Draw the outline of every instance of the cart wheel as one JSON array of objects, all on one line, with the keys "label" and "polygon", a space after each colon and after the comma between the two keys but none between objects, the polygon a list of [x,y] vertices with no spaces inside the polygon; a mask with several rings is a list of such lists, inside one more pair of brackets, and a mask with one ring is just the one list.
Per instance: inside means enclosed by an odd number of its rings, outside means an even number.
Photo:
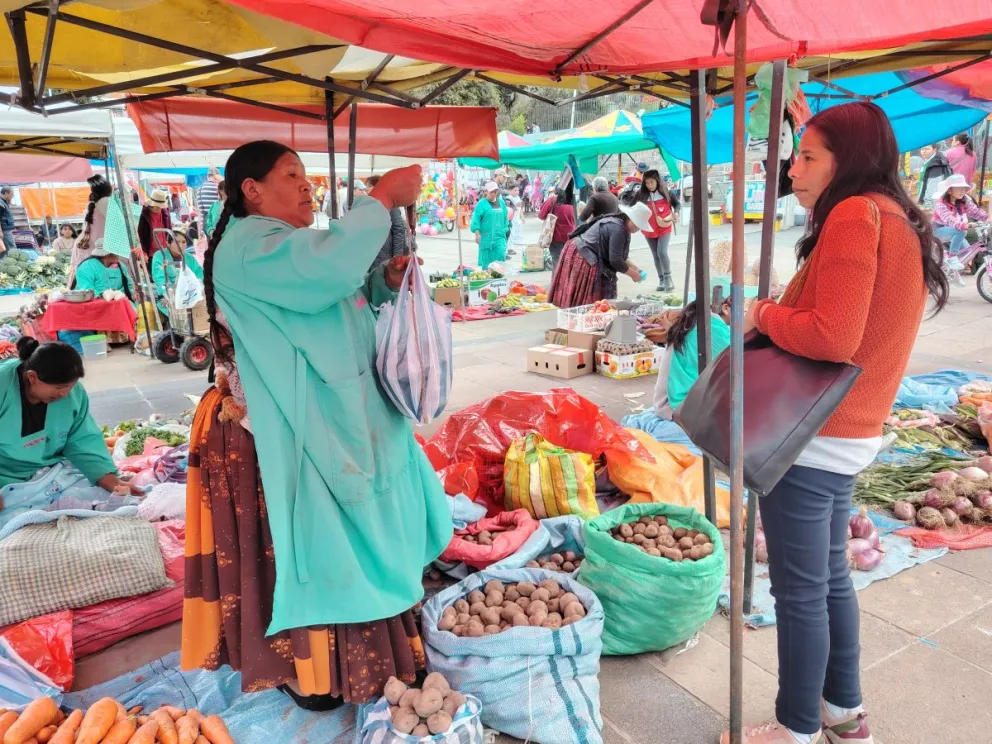
[{"label": "cart wheel", "polygon": [[183,364],[189,369],[195,371],[201,371],[207,369],[213,360],[214,356],[214,352],[211,342],[200,336],[192,336],[183,343],[180,350],[180,354]]},{"label": "cart wheel", "polygon": [[989,274],[989,261],[986,261],[978,270],[976,276],[977,289],[981,297],[992,304],[992,275]]},{"label": "cart wheel", "polygon": [[180,359],[180,346],[183,341],[182,337],[172,331],[166,331],[157,335],[153,340],[154,345],[153,350],[156,359],[163,363],[170,364],[177,363]]},{"label": "cart wheel", "polygon": [[455,230],[455,220],[447,220],[442,223],[445,230],[449,233]]}]

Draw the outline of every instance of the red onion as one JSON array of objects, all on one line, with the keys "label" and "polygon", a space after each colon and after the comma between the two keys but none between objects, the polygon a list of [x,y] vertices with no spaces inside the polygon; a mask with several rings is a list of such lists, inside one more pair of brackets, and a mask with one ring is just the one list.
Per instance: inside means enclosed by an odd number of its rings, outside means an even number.
[{"label": "red onion", "polygon": [[850,566],[856,570],[865,571],[869,571],[877,567],[881,562],[883,558],[883,553],[873,548],[869,548],[858,554],[850,556]]},{"label": "red onion", "polygon": [[755,551],[755,562],[768,564],[768,559],[767,544],[762,543],[757,545]]},{"label": "red onion", "polygon": [[979,468],[983,470],[987,473],[992,473],[992,456],[987,455],[982,457],[981,457],[975,461],[974,465]]},{"label": "red onion", "polygon": [[866,540],[868,541],[872,548],[878,550],[882,550],[879,536],[876,530],[873,530]]},{"label": "red onion", "polygon": [[892,509],[895,517],[903,521],[911,521],[915,520],[916,513],[916,509],[910,502],[903,500],[898,500],[893,505]]},{"label": "red onion", "polygon": [[873,523],[867,514],[867,509],[862,506],[857,515],[850,518],[849,524],[851,533],[854,538],[867,538],[874,529]]},{"label": "red onion", "polygon": [[974,505],[981,509],[992,509],[992,491],[985,490],[987,491],[981,491],[976,494],[974,498]]},{"label": "red onion", "polygon": [[874,548],[869,540],[865,538],[853,538],[848,541],[848,552],[853,556],[857,556],[866,551]]},{"label": "red onion", "polygon": [[952,471],[943,471],[932,476],[930,480],[930,485],[936,488],[948,486],[959,477],[959,473]]},{"label": "red onion", "polygon": [[[963,515],[970,512],[972,508],[972,503],[966,496],[958,496],[950,508],[959,516]],[[992,496],[991,492],[989,496]]]},{"label": "red onion", "polygon": [[924,496],[924,505],[937,509],[943,508],[946,498],[945,492],[937,488],[932,488]]},{"label": "red onion", "polygon": [[958,471],[959,476],[966,479],[977,482],[987,481],[989,477],[989,473],[979,467],[971,466]]},{"label": "red onion", "polygon": [[950,508],[946,508],[939,510],[947,527],[951,527],[958,523],[959,517],[957,513]]}]

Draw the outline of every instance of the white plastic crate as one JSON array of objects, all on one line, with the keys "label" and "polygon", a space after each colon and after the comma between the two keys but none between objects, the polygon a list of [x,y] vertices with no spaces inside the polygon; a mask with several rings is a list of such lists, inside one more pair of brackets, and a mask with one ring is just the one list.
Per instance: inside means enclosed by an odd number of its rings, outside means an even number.
[{"label": "white plastic crate", "polygon": [[573,308],[558,310],[557,327],[563,329],[581,332],[602,331],[617,315],[617,311],[612,309],[608,312],[602,313],[587,313],[587,311],[595,305],[586,305]]}]

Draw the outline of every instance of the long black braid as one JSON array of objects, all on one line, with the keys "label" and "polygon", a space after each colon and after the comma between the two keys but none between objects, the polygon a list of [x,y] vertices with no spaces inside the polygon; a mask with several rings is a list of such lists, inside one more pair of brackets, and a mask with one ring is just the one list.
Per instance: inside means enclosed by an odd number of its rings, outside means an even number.
[{"label": "long black braid", "polygon": [[215,357],[221,361],[230,363],[232,359],[233,341],[228,330],[218,321],[213,279],[213,265],[216,252],[231,218],[243,218],[248,216],[243,189],[244,180],[263,181],[282,155],[295,152],[286,145],[268,140],[260,140],[241,145],[230,155],[225,167],[226,197],[222,211],[213,234],[208,237],[208,246],[204,255],[203,268],[204,295],[208,314],[211,340],[215,350]]},{"label": "long black braid", "polygon": [[111,196],[113,192],[113,186],[101,175],[97,174],[87,179],[90,189],[89,201],[84,220],[87,225],[92,225],[96,203],[102,198]]}]

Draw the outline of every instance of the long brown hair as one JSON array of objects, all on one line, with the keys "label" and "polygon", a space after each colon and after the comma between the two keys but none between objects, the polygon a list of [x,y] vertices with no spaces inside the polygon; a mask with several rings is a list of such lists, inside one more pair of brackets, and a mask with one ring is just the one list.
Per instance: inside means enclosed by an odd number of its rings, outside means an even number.
[{"label": "long brown hair", "polygon": [[899,205],[919,240],[925,283],[936,304],[935,312],[939,312],[948,302],[949,287],[947,279],[940,267],[942,246],[935,238],[930,220],[906,192],[899,175],[899,148],[889,120],[881,108],[871,102],[853,102],[824,109],[809,120],[807,128],[817,129],[835,160],[836,172],[830,183],[817,199],[807,230],[796,246],[797,262],[801,264],[808,259],[816,245],[830,212],[842,201],[850,197],[875,193],[888,197]]},{"label": "long brown hair", "polygon": [[262,181],[284,154],[296,152],[284,144],[267,140],[259,140],[242,145],[233,151],[225,166],[226,197],[221,214],[213,234],[208,237],[208,246],[204,255],[203,270],[204,293],[209,320],[210,334],[217,358],[223,361],[230,361],[232,340],[227,330],[217,321],[213,279],[213,264],[216,251],[231,218],[243,218],[247,216],[247,209],[242,188],[244,181],[250,179]]}]

